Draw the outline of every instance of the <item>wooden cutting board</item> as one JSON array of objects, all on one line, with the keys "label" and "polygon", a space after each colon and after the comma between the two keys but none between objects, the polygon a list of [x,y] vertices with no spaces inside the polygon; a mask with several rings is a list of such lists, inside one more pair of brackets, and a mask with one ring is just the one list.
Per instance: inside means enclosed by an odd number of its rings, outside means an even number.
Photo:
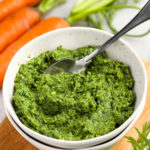
[{"label": "wooden cutting board", "polygon": [[[37,149],[24,139],[13,127],[10,123],[6,117],[5,119],[0,125],[0,150],[37,150]],[[142,114],[135,124],[134,123],[134,127],[130,129],[126,136],[131,136],[138,140],[138,136],[134,128],[137,127],[141,132],[142,127],[145,122],[148,122],[150,125],[150,62],[143,60],[147,71],[148,83],[148,89],[146,103],[144,110]],[[132,150],[132,147],[130,143],[128,143],[126,138],[121,139],[116,145],[111,148],[110,150]]]}]

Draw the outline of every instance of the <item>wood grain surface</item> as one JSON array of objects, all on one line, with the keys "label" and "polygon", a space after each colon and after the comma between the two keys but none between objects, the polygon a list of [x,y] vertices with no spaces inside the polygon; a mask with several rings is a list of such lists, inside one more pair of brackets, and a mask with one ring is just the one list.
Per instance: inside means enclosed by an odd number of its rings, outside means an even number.
[{"label": "wood grain surface", "polygon": [[[3,122],[0,125],[0,150],[37,150],[37,149],[24,139],[13,127],[10,123],[6,117]],[[131,136],[138,140],[138,136],[134,128],[136,127],[140,130],[141,130],[143,125],[146,121],[150,124],[150,62],[144,60],[144,63],[147,71],[148,83],[148,89],[146,103],[144,110],[142,114],[135,124],[134,125],[127,134],[127,136]],[[121,139],[116,145],[111,148],[110,150],[132,150],[132,147],[130,143],[129,144],[126,138]]]}]

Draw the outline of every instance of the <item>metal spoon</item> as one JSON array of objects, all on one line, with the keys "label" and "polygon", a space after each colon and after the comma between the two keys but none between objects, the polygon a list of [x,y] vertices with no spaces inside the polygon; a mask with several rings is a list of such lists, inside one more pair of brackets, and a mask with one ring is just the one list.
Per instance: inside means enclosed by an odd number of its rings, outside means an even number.
[{"label": "metal spoon", "polygon": [[56,62],[49,67],[48,68],[45,72],[53,75],[60,72],[69,72],[75,74],[75,73],[79,73],[84,70],[86,69],[86,65],[90,63],[94,57],[95,57],[99,54],[114,42],[130,30],[142,23],[150,19],[150,0],[149,0],[139,13],[121,30],[115,35],[107,41],[105,43],[92,53],[83,58],[79,60],[69,59],[63,59],[59,61]]}]

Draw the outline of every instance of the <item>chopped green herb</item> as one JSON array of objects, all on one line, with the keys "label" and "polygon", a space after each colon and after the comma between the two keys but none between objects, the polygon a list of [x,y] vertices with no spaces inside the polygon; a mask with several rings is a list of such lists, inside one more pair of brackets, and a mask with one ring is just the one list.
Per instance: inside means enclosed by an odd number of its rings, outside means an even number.
[{"label": "chopped green herb", "polygon": [[88,66],[86,70],[78,74],[65,73],[63,72],[55,75],[45,74],[44,71],[53,63],[64,58],[69,58],[80,59],[94,51],[95,47],[88,46],[90,47],[80,48],[77,50],[69,50],[59,47],[52,52],[46,52],[37,57],[32,59],[26,64],[22,64],[16,76],[14,88],[13,101],[13,105],[20,120],[27,126],[35,131],[48,136],[64,140],[82,140],[97,137],[109,133],[118,127],[130,117],[134,109],[135,95],[132,90],[134,82],[128,66],[120,62],[108,59],[105,52],[102,53],[94,59],[92,63]]}]

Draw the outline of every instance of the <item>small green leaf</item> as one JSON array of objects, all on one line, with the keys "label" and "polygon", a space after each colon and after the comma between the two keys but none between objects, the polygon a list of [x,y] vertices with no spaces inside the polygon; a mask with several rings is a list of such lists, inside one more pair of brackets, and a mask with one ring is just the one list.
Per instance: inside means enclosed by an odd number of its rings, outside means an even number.
[{"label": "small green leaf", "polygon": [[126,137],[129,141],[127,142],[130,142],[135,150],[139,150],[137,148],[141,149],[140,148],[140,145],[134,138],[130,137]]},{"label": "small green leaf", "polygon": [[134,150],[150,150],[150,140],[148,138],[149,132],[150,134],[150,129],[148,127],[148,123],[146,123],[143,125],[142,132],[141,132],[136,128],[135,128],[139,136],[139,138],[140,142],[136,141],[134,138],[129,136],[130,137],[127,136],[126,138],[129,140],[127,141],[131,143]]}]

